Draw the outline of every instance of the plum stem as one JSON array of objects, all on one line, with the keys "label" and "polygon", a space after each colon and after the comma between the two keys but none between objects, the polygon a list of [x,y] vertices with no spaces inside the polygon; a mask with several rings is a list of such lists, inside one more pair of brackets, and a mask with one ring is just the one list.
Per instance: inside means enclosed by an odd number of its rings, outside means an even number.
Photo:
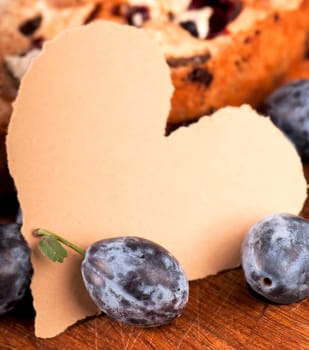
[{"label": "plum stem", "polygon": [[68,247],[75,251],[84,257],[86,252],[85,250],[68,241],[62,237],[47,230],[41,228],[36,230],[32,233],[36,236],[51,236],[55,238],[58,241],[62,243]]}]

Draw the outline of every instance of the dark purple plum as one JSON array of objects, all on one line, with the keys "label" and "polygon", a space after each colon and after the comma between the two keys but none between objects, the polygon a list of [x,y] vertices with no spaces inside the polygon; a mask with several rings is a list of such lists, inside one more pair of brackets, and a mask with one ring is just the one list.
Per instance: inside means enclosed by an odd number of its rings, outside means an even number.
[{"label": "dark purple plum", "polygon": [[251,227],[242,244],[242,266],[246,280],[251,288],[257,293],[272,302],[280,304],[290,304],[301,300],[309,296],[309,222],[299,216],[284,214],[273,214],[261,220]]},{"label": "dark purple plum", "polygon": [[0,227],[0,315],[4,314],[13,309],[16,305],[24,296],[28,288],[32,274],[32,268],[30,258],[30,250],[26,242],[20,232],[21,225],[16,223],[11,223],[9,224],[1,224]]},{"label": "dark purple plum", "polygon": [[164,248],[148,240],[136,237],[121,237],[117,238],[101,240],[91,245],[86,251],[85,257],[82,263],[82,274],[85,285],[90,295],[99,308],[109,316],[119,321],[129,324],[142,327],[153,327],[168,323],[181,314],[188,300],[188,282],[183,270],[175,258]]},{"label": "dark purple plum", "polygon": [[267,115],[269,115],[272,121],[291,141],[295,146],[300,156],[305,160],[309,161],[309,79],[302,79],[298,80],[295,80],[284,85],[271,94],[266,100],[262,108],[262,112]]}]

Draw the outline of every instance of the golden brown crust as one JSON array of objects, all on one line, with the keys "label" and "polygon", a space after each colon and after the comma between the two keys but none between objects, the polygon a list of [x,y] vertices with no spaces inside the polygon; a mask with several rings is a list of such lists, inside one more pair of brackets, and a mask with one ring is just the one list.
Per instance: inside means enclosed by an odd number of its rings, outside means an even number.
[{"label": "golden brown crust", "polygon": [[[151,7],[153,20],[147,21],[143,26],[147,33],[161,45],[171,69],[171,75],[175,88],[169,120],[171,124],[190,122],[225,105],[239,105],[243,103],[249,103],[256,106],[274,89],[280,84],[291,67],[301,60],[309,27],[309,0],[304,0],[300,8],[299,4],[302,0],[243,0],[243,8],[240,14],[227,28],[227,33],[210,40],[202,40],[194,37],[181,27],[168,19],[168,13],[179,10],[176,5],[181,3],[174,0],[167,1],[164,7],[162,1],[146,0],[146,4]],[[43,21],[33,37],[42,36],[47,39],[51,38],[64,28],[72,25],[84,23],[92,13],[92,19],[101,18],[126,23],[125,13],[127,4],[139,2],[130,0],[47,0],[4,0],[0,9],[0,16],[5,19],[0,26],[0,55],[22,51],[29,47],[32,36],[24,37],[17,29],[26,18],[34,18],[41,13]],[[184,7],[188,0],[182,0],[180,7]]]},{"label": "golden brown crust", "polygon": [[3,67],[0,70],[0,116],[1,114],[0,123],[0,133],[5,134],[7,130],[7,125],[8,125],[12,109],[12,103],[16,97],[17,91],[17,85],[15,81],[11,77],[8,73],[5,68],[2,60],[0,60],[0,67]]},{"label": "golden brown crust", "polygon": [[[180,26],[172,22],[162,13],[160,19],[155,18],[144,23],[143,27],[149,35],[157,41],[162,48],[171,69],[171,75],[175,89],[172,101],[172,108],[167,122],[174,125],[191,122],[206,114],[210,114],[215,110],[227,105],[240,105],[244,103],[248,103],[256,107],[264,100],[266,96],[283,82],[289,70],[301,60],[304,56],[306,38],[309,32],[309,0],[244,0],[242,10],[239,16],[227,26],[226,34],[222,34],[210,40],[202,40],[192,36]],[[125,23],[125,7],[127,3],[132,3],[132,0],[108,0],[103,2],[97,17]],[[123,12],[115,11],[120,5],[124,8]]]},{"label": "golden brown crust", "polygon": [[46,2],[48,5],[48,6],[61,9],[75,6],[80,6],[91,3],[95,3],[98,1],[94,0],[46,0]]},{"label": "golden brown crust", "polygon": [[298,79],[309,79],[309,57],[299,62],[299,63],[292,67],[285,78],[285,82],[288,81]]},{"label": "golden brown crust", "polygon": [[175,92],[172,101],[172,108],[169,118],[169,123],[176,124],[195,120],[202,115],[210,113],[217,109],[226,105],[239,105],[246,103],[256,106],[264,100],[266,96],[283,82],[288,71],[304,57],[306,39],[309,32],[309,1],[305,0],[299,10],[289,11],[269,11],[267,17],[258,22],[248,30],[232,35],[229,42],[222,43],[220,54],[212,55],[209,60],[201,64],[190,64],[171,68],[172,77],[175,88]]},{"label": "golden brown crust", "polygon": [[35,38],[43,38],[46,40],[50,39],[66,28],[78,25],[84,24],[87,19],[95,8],[95,4],[88,1],[79,6],[59,8],[51,6],[44,0],[1,0],[0,3],[0,57],[9,54],[21,53],[29,48]]}]

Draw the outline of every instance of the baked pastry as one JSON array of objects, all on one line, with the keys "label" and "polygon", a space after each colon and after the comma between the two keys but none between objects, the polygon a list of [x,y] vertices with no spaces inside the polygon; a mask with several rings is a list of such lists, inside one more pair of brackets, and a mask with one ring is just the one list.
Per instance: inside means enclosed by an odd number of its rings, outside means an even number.
[{"label": "baked pastry", "polygon": [[256,106],[273,90],[283,82],[289,69],[304,57],[306,41],[309,34],[309,0],[219,0],[215,1],[203,0],[31,0],[5,0],[1,3],[0,16],[5,20],[0,22],[0,55],[19,52],[28,48],[31,43],[39,38],[49,39],[64,28],[101,18],[141,27],[160,44],[170,67],[175,90],[168,122],[174,125],[191,122],[225,105],[239,105],[243,103],[249,103]]},{"label": "baked pastry", "polygon": [[[272,91],[282,83],[289,69],[304,57],[306,42],[309,31],[309,1],[287,0],[228,0],[209,1],[205,0],[181,1],[181,6],[175,7],[175,1],[167,1],[170,7],[162,10],[161,1],[156,2],[159,9],[153,6],[154,1],[130,0],[132,1],[104,1],[96,16],[121,21],[143,27],[162,47],[171,70],[175,91],[172,101],[172,109],[168,120],[170,124],[188,123],[225,105],[240,105],[247,102],[256,107]],[[208,30],[200,26],[201,19],[196,13],[210,9],[211,13],[204,14],[208,20]]]},{"label": "baked pastry", "polygon": [[309,79],[309,57],[307,58],[306,58],[297,64],[292,67],[285,78],[285,82],[292,80],[299,79]]},{"label": "baked pastry", "polygon": [[[191,123],[204,115],[208,115],[223,106],[248,103],[256,107],[275,89],[287,79],[288,73],[292,67],[296,67],[308,53],[309,21],[309,0],[112,0],[1,0],[0,5],[0,131],[4,138],[11,111],[11,103],[14,99],[18,88],[18,81],[25,70],[34,49],[40,47],[43,41],[53,37],[65,28],[99,19],[109,20],[140,27],[156,40],[161,47],[171,71],[171,75],[175,90],[167,123],[167,133],[179,125]],[[5,159],[5,155],[0,154],[0,167]],[[3,183],[0,178],[0,193]],[[289,76],[297,75],[296,71]]]},{"label": "baked pastry", "polygon": [[175,91],[172,101],[172,107],[168,122],[175,125],[190,122],[225,105],[239,105],[243,103],[249,103],[256,106],[273,90],[283,82],[289,69],[304,57],[306,41],[309,34],[309,0],[164,0],[8,0],[4,0],[0,10],[0,16],[5,20],[0,22],[0,56],[12,52],[18,52],[29,47],[29,38],[36,41],[40,36],[47,40],[66,27],[100,18],[141,27],[149,33],[161,46],[171,70]]}]

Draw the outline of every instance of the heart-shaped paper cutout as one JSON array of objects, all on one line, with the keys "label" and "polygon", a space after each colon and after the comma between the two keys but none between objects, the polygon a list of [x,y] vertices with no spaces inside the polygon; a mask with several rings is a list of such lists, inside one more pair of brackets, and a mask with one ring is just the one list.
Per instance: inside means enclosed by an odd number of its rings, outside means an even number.
[{"label": "heart-shaped paper cutout", "polygon": [[24,216],[23,231],[33,251],[34,274],[32,288],[36,313],[36,335],[43,337],[54,336],[79,319],[97,311],[87,296],[80,277],[80,257],[73,253],[62,265],[51,263],[39,254],[37,248],[38,240],[31,235],[31,231],[39,227],[54,231],[84,248],[100,238],[123,235],[140,235],[162,244],[179,259],[190,279],[200,278],[238,265],[240,242],[248,227],[264,216],[275,211],[299,213],[306,195],[306,184],[303,176],[301,163],[293,147],[268,119],[260,117],[246,105],[241,108],[227,108],[186,128],[180,128],[168,137],[164,137],[165,123],[169,110],[172,89],[168,68],[159,48],[141,30],[109,23],[99,22],[80,28],[67,31],[46,45],[41,55],[35,59],[28,73],[23,80],[9,129],[8,142],[9,165],[15,180]]}]

